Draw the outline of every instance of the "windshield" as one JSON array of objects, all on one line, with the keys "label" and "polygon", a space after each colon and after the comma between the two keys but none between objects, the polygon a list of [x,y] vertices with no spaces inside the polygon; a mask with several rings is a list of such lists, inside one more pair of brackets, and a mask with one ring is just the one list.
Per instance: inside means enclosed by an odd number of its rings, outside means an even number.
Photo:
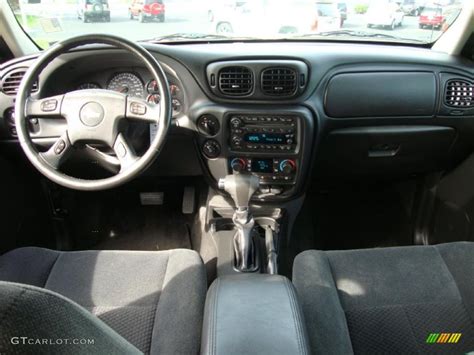
[{"label": "windshield", "polygon": [[421,0],[349,0],[345,1],[313,0],[205,0],[201,1],[183,0],[7,0],[19,23],[40,48],[45,48],[58,41],[77,35],[92,33],[115,34],[135,41],[146,40],[160,42],[203,40],[207,41],[288,39],[293,40],[335,40],[395,42],[418,44],[434,43],[455,20],[469,0],[439,0],[432,2]]}]

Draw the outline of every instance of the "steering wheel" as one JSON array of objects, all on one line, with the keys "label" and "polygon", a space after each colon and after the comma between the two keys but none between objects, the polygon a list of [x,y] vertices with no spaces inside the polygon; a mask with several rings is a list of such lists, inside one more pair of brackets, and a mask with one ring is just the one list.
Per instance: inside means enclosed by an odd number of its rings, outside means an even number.
[{"label": "steering wheel", "polygon": [[[27,71],[20,85],[15,105],[15,121],[19,142],[29,160],[42,174],[59,185],[73,189],[91,191],[107,189],[121,185],[142,173],[157,157],[164,143],[171,120],[171,97],[166,77],[160,65],[152,55],[139,45],[125,39],[110,35],[97,35],[93,34],[75,37],[59,42],[43,53]],[[121,93],[102,89],[77,90],[60,95],[35,99],[30,96],[31,89],[43,69],[56,58],[74,48],[89,44],[106,44],[126,50],[140,59],[148,69],[156,81],[161,99],[159,104],[152,104],[141,98],[131,97]],[[120,164],[120,171],[112,177],[94,180],[77,178],[62,173],[59,168],[68,158],[76,143],[102,143],[112,148]],[[67,129],[46,152],[38,152],[29,134],[28,125],[29,118],[61,118],[66,119]],[[122,120],[136,120],[157,124],[157,131],[147,150],[142,156],[138,156],[126,136],[120,130]]]}]

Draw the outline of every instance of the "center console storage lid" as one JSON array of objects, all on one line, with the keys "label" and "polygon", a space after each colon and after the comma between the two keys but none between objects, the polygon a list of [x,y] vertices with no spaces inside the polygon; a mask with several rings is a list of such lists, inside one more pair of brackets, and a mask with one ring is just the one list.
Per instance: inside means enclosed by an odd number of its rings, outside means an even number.
[{"label": "center console storage lid", "polygon": [[309,345],[305,326],[300,308],[293,285],[287,278],[279,275],[257,274],[240,274],[218,278],[210,287],[206,301],[201,350],[201,354],[310,354]]}]

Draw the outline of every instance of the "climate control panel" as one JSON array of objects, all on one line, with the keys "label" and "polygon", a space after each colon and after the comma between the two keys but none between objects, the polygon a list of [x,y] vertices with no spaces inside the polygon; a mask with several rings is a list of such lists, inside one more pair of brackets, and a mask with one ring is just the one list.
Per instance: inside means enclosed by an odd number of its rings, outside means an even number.
[{"label": "climate control panel", "polygon": [[297,160],[290,158],[270,158],[248,157],[233,157],[229,159],[229,167],[232,172],[237,173],[250,173],[258,176],[262,184],[294,184],[296,179],[298,164]]}]

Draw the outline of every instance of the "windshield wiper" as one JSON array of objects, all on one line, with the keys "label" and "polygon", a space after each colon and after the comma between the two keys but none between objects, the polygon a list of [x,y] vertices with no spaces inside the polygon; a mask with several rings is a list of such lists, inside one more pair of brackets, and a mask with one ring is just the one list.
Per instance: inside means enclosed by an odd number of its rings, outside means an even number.
[{"label": "windshield wiper", "polygon": [[143,41],[150,42],[170,42],[177,41],[212,40],[235,40],[250,39],[254,39],[251,37],[237,37],[213,34],[197,33],[175,33],[173,34],[160,36],[147,40]]},{"label": "windshield wiper", "polygon": [[425,43],[427,42],[416,39],[400,37],[392,35],[381,33],[350,30],[336,30],[332,31],[327,31],[323,32],[300,35],[292,37],[292,38],[296,39],[300,38],[305,39],[332,37],[343,36],[359,38],[378,38],[383,39],[394,40],[400,42],[406,42]]}]

